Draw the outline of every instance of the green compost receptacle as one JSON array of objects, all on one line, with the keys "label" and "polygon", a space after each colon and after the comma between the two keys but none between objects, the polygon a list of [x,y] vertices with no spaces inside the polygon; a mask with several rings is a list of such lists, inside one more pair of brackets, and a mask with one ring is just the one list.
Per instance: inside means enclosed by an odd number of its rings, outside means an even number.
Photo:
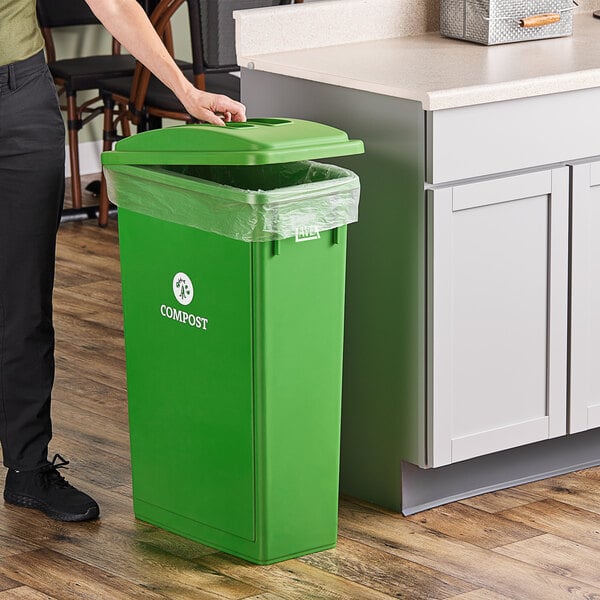
[{"label": "green compost receptacle", "polygon": [[334,547],[337,535],[339,446],[346,242],[346,224],[357,220],[359,182],[355,173],[311,160],[363,152],[362,144],[336,129],[315,123],[288,119],[259,119],[225,126],[188,125],[147,132],[123,140],[102,156],[111,199],[118,205],[134,501],[135,517],[183,536],[259,564],[267,564]]}]

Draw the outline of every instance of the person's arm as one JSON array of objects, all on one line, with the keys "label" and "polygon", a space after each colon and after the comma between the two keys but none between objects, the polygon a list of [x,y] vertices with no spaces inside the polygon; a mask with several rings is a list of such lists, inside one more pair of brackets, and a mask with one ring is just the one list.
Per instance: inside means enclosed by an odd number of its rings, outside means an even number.
[{"label": "person's arm", "polygon": [[244,105],[223,95],[218,95],[198,90],[186,78],[169,54],[137,0],[86,0],[91,9],[106,28],[121,44],[159,79],[173,91],[189,113],[197,119],[215,124],[223,125],[223,120],[246,121]]}]

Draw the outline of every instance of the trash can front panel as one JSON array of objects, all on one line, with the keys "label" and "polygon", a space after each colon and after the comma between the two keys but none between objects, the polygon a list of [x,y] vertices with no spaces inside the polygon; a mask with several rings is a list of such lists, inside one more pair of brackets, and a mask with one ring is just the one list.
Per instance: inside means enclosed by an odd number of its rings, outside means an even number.
[{"label": "trash can front panel", "polygon": [[123,283],[134,500],[168,509],[162,519],[168,519],[168,512],[251,541],[255,538],[254,507],[254,441],[251,317],[252,306],[251,245],[122,210],[119,214]]}]

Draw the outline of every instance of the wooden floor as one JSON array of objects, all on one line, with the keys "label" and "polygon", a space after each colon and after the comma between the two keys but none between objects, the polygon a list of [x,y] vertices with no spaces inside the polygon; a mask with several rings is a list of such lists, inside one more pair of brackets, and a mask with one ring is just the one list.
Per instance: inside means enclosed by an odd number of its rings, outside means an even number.
[{"label": "wooden floor", "polygon": [[333,550],[267,567],[258,567],[136,521],[132,514],[117,229],[114,220],[107,229],[100,229],[91,222],[66,224],[60,229],[56,293],[57,373],[54,401],[55,435],[51,450],[73,460],[67,478],[96,497],[103,511],[100,521],[84,524],[65,524],[48,520],[33,511],[6,506],[0,508],[0,600],[15,599],[209,599],[300,600],[323,599],[407,599],[504,600],[600,599],[600,469],[594,469],[458,502],[408,518],[349,499],[341,500],[339,545]]}]

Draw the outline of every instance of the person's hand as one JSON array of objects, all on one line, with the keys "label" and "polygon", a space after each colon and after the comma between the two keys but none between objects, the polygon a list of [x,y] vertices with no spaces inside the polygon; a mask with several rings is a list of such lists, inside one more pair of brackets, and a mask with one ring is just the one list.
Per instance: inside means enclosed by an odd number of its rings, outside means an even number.
[{"label": "person's hand", "polygon": [[244,105],[224,95],[213,94],[191,87],[186,92],[185,97],[181,99],[188,113],[197,119],[206,122],[217,125],[224,125],[225,122],[242,122],[246,121],[246,109]]}]

